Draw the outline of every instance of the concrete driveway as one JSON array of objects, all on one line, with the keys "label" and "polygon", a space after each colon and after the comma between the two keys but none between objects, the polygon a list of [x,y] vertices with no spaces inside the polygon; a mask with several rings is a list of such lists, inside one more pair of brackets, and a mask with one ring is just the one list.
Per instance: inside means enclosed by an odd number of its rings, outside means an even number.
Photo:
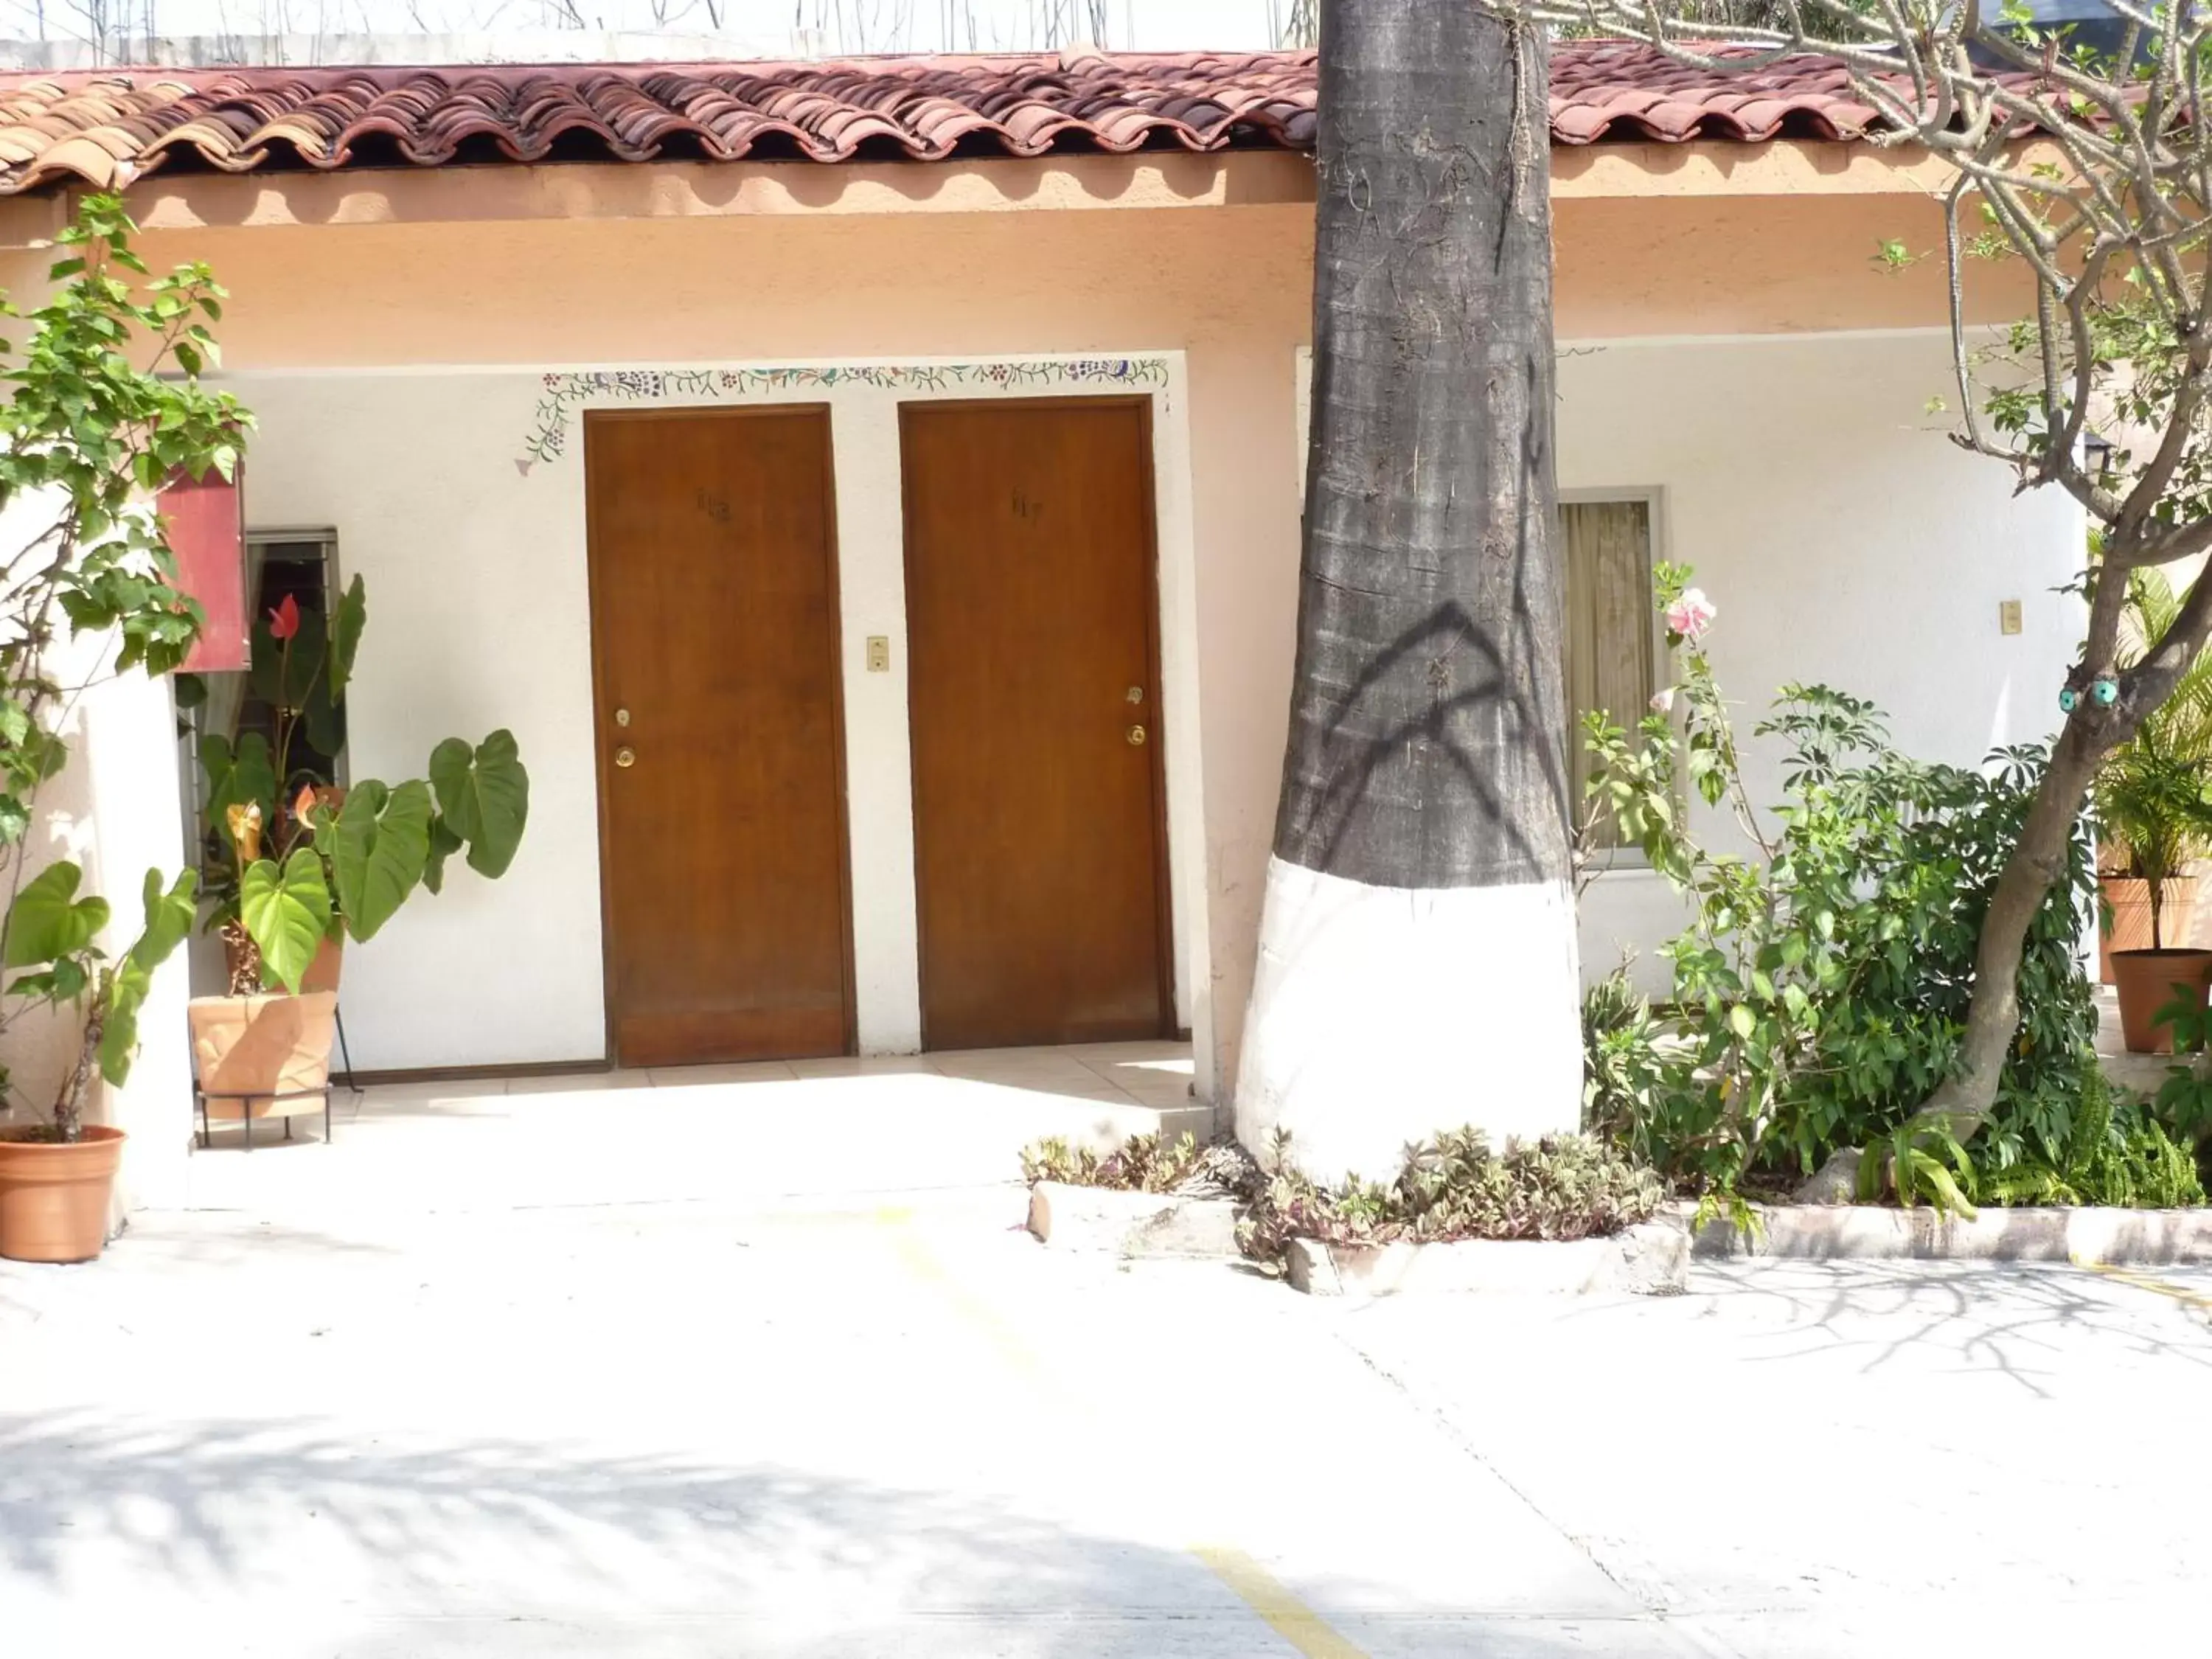
[{"label": "concrete driveway", "polygon": [[1851,1655],[1900,1650],[2181,1651],[2202,1642],[2199,1411],[2212,1368],[2204,1276],[1788,1265],[1700,1270],[1690,1295],[1669,1299],[1320,1304],[1221,1265],[1114,1265],[1048,1254],[1012,1229],[1021,1200],[1010,1186],[833,1199],[349,1210],[326,1224],[247,1211],[155,1215],[87,1268],[0,1267],[0,1639],[8,1653],[441,1659],[447,1656],[1304,1656]]}]

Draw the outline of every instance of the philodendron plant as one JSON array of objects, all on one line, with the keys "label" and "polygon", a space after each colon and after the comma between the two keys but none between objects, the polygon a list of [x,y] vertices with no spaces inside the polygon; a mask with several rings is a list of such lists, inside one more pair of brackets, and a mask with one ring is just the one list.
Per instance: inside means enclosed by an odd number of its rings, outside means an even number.
[{"label": "philodendron plant", "polygon": [[[457,853],[480,875],[497,878],[514,859],[527,817],[528,779],[511,732],[496,730],[477,745],[451,737],[432,750],[426,779],[337,786],[326,769],[342,743],[343,699],[368,616],[364,584],[357,575],[340,601],[331,626],[287,599],[255,630],[254,689],[274,711],[275,742],[255,732],[233,740],[212,735],[201,744],[210,810],[222,850],[210,882],[215,922],[229,946],[232,995],[255,994],[274,983],[295,993],[325,939],[371,939],[420,886],[441,892],[447,860]],[[308,762],[293,763],[304,746]]]},{"label": "philodendron plant", "polygon": [[7,968],[33,968],[9,985],[9,994],[30,999],[31,1006],[77,1006],[84,1020],[77,1053],[57,1096],[52,1133],[59,1141],[76,1138],[84,1097],[95,1066],[105,1080],[118,1086],[125,1081],[139,1046],[137,1016],[152,987],[153,972],[189,934],[195,915],[197,875],[182,872],[165,890],[159,871],[148,870],[143,886],[144,928],[118,961],[108,964],[92,941],[109,921],[110,906],[97,896],[77,896],[82,872],[73,862],[52,863],[21,886],[10,909],[3,961]]}]

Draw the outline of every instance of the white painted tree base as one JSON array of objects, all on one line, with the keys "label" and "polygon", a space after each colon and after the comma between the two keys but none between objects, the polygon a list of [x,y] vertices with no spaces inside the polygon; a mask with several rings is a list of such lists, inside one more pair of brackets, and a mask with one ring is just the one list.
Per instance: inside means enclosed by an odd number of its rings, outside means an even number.
[{"label": "white painted tree base", "polygon": [[1497,1144],[1578,1128],[1582,1075],[1578,977],[1573,900],[1565,882],[1440,890],[1374,887],[1270,859],[1251,1010],[1245,1030],[1234,1108],[1238,1137],[1263,1157],[1278,1126],[1291,1132],[1290,1159],[1315,1179],[1392,1179],[1408,1145],[1471,1122]]}]

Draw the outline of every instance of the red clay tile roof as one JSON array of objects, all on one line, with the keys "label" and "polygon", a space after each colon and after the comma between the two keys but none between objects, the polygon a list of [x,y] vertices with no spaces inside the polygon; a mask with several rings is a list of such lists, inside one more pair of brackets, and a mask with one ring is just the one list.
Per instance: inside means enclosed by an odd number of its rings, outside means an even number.
[{"label": "red clay tile roof", "polygon": [[[945,159],[962,155],[1032,156],[1054,150],[1311,149],[1316,68],[1312,52],[1280,53],[890,58],[808,64],[125,70],[0,76],[0,195],[61,183],[122,184],[161,167],[226,171],[562,160]],[[1861,137],[1875,112],[1851,99],[1842,70],[1818,59],[1791,60],[1752,76],[1699,75],[1633,44],[1587,40],[1554,49],[1551,111],[1553,141],[1575,146],[1605,139],[1836,140]]]}]

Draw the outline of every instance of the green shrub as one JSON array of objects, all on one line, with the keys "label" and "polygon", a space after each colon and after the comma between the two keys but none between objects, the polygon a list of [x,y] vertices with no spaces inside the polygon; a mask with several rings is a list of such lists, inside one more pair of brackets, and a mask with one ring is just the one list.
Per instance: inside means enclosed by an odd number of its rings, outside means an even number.
[{"label": "green shrub", "polygon": [[1611,1234],[1650,1218],[1665,1196],[1659,1178],[1590,1135],[1550,1137],[1493,1152],[1480,1132],[1470,1127],[1444,1133],[1410,1152],[1404,1168],[1391,1184],[1355,1182],[1327,1188],[1297,1172],[1287,1157],[1287,1137],[1277,1136],[1273,1159],[1277,1170],[1237,1225],[1239,1245],[1247,1255],[1263,1261],[1279,1261],[1291,1237],[1308,1237],[1331,1243],[1437,1243],[1460,1239],[1569,1240]]},{"label": "green shrub", "polygon": [[[1588,820],[1607,818],[1692,902],[1692,926],[1663,950],[1673,967],[1673,1006],[1659,1018],[1612,985],[1600,987],[1585,1009],[1588,1124],[1680,1187],[1732,1206],[1743,1190],[1790,1185],[1837,1152],[1887,1141],[1956,1066],[1982,918],[2046,759],[2040,749],[2003,749],[1980,771],[1922,763],[1897,752],[1874,705],[1823,686],[1786,686],[1754,735],[1782,744],[1783,800],[1763,812],[1749,799],[1732,720],[1700,641],[1712,617],[1707,606],[1687,633],[1669,631],[1682,682],[1671,695],[1680,720],[1655,711],[1630,732],[1595,714],[1585,728],[1593,765]],[[1996,1166],[2064,1163],[2096,1027],[2093,991],[2075,957],[2081,912],[2095,882],[2087,826],[2076,824],[2066,870],[2032,923],[2021,969],[2019,1025],[1988,1128],[1977,1144]],[[1692,832],[1687,793],[1735,818],[1747,851],[1713,852]],[[1931,1164],[1955,1166],[1947,1149],[1917,1143],[1873,1162],[1925,1176],[1941,1197]],[[1662,604],[1682,599],[1688,571],[1662,567]]]}]

